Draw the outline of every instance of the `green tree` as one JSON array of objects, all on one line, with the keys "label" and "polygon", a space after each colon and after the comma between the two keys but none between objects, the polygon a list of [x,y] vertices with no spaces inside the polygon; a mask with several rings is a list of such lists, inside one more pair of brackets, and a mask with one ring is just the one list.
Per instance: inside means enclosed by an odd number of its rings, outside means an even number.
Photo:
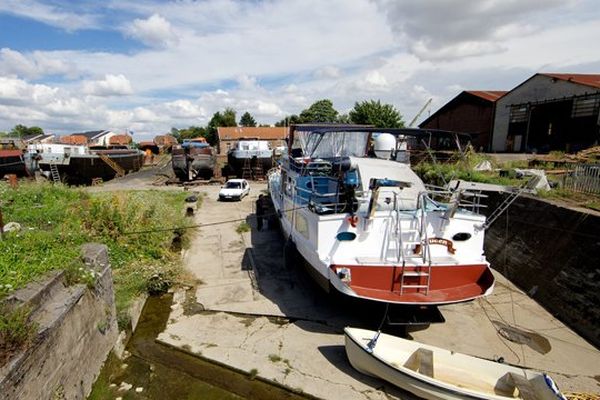
[{"label": "green tree", "polygon": [[278,122],[274,123],[276,127],[281,127],[288,126],[293,124],[297,124],[301,123],[300,117],[299,116],[294,114],[295,115],[288,116]]},{"label": "green tree", "polygon": [[217,144],[218,139],[217,127],[224,127],[237,126],[236,117],[236,111],[230,108],[226,108],[223,112],[216,112],[208,123],[206,137],[207,141],[212,145]]},{"label": "green tree", "polygon": [[207,128],[203,127],[191,126],[189,128],[183,129],[179,131],[180,135],[180,139],[183,141],[185,139],[191,139],[195,138],[202,137],[206,138],[208,142],[207,133]]},{"label": "green tree", "polygon": [[369,101],[364,101],[360,103],[356,102],[354,108],[349,112],[349,116],[352,122],[356,124],[361,124],[372,125],[379,128],[399,128],[404,127],[404,123],[400,114],[394,107],[393,105],[387,104],[382,104],[379,99],[378,101],[371,100]]},{"label": "green tree", "polygon": [[255,127],[258,125],[253,117],[249,112],[246,112],[241,116],[239,124],[240,126],[249,127]]},{"label": "green tree", "polygon": [[43,129],[39,127],[35,126],[29,127],[21,124],[17,124],[10,132],[10,136],[12,136],[21,137],[29,135],[43,135],[44,133]]},{"label": "green tree", "polygon": [[350,118],[348,114],[340,114],[338,117],[337,122],[343,124],[352,124],[352,120]]},{"label": "green tree", "polygon": [[337,121],[338,111],[333,108],[333,104],[331,100],[327,99],[323,99],[315,102],[308,108],[304,110],[300,113],[300,117],[301,123],[333,123]]}]

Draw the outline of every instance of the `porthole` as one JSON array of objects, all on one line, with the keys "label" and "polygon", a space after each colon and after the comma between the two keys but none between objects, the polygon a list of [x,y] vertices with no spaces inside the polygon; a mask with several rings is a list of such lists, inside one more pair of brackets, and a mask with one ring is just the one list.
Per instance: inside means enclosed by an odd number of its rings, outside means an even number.
[{"label": "porthole", "polygon": [[451,238],[455,241],[465,241],[471,238],[472,235],[469,233],[465,232],[461,232],[456,234]]},{"label": "porthole", "polygon": [[337,240],[342,241],[351,241],[355,239],[356,238],[356,234],[352,232],[341,232],[336,235]]}]

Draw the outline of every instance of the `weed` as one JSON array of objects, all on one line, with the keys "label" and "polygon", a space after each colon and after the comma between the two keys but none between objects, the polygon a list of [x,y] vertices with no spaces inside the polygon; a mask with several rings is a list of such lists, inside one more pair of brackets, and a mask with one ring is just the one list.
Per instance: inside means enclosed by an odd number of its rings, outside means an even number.
[{"label": "weed", "polygon": [[25,307],[21,307],[14,310],[9,310],[5,305],[0,305],[0,367],[6,362],[12,353],[16,352],[30,344],[36,336],[38,325],[30,320],[30,310]]},{"label": "weed", "polygon": [[252,229],[251,228],[249,224],[245,222],[241,222],[236,229],[236,232],[240,234],[247,232],[248,232]]},{"label": "weed", "polygon": [[281,361],[282,359],[279,355],[273,354],[271,354],[268,356],[270,361],[274,363]]},{"label": "weed", "polygon": [[255,368],[254,368],[249,371],[248,376],[250,380],[254,380],[257,376],[259,371]]}]

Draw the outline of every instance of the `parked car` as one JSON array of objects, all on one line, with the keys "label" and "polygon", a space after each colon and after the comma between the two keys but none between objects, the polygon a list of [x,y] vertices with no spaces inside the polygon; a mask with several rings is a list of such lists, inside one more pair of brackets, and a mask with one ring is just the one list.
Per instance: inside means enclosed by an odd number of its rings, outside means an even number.
[{"label": "parked car", "polygon": [[221,189],[219,193],[219,200],[241,200],[243,197],[248,195],[250,191],[250,187],[248,182],[244,179],[232,179],[227,181]]}]

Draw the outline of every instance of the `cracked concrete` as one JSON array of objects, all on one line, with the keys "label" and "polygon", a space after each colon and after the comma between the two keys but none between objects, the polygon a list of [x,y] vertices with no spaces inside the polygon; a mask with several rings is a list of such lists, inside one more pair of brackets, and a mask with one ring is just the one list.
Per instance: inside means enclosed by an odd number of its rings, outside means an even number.
[{"label": "cracked concrete", "polygon": [[[208,193],[195,217],[198,224],[230,220],[241,221],[202,228],[184,257],[186,268],[202,282],[188,294],[188,302],[196,300],[197,306],[186,305],[186,294],[183,290],[175,294],[168,326],[157,340],[179,347],[203,357],[284,385],[322,399],[403,399],[415,397],[380,380],[363,375],[352,368],[344,353],[342,329],[348,325],[376,329],[383,314],[381,308],[364,306],[323,294],[302,270],[285,266],[283,262],[283,241],[276,229],[257,232],[252,214],[254,201],[265,184],[251,183],[252,195],[237,203],[222,203],[215,201],[219,187],[209,186],[198,189]],[[551,372],[561,389],[592,392],[600,392],[600,383],[592,377],[600,375],[600,353],[498,274],[498,282],[494,294],[488,298],[462,304],[440,307],[446,322],[408,333],[416,340],[461,352],[491,359],[502,357],[508,362]],[[497,332],[499,323],[527,332],[534,332],[548,340],[550,351],[543,355],[527,344],[511,342]],[[250,232],[239,234],[235,230],[243,219],[253,227]]]}]

